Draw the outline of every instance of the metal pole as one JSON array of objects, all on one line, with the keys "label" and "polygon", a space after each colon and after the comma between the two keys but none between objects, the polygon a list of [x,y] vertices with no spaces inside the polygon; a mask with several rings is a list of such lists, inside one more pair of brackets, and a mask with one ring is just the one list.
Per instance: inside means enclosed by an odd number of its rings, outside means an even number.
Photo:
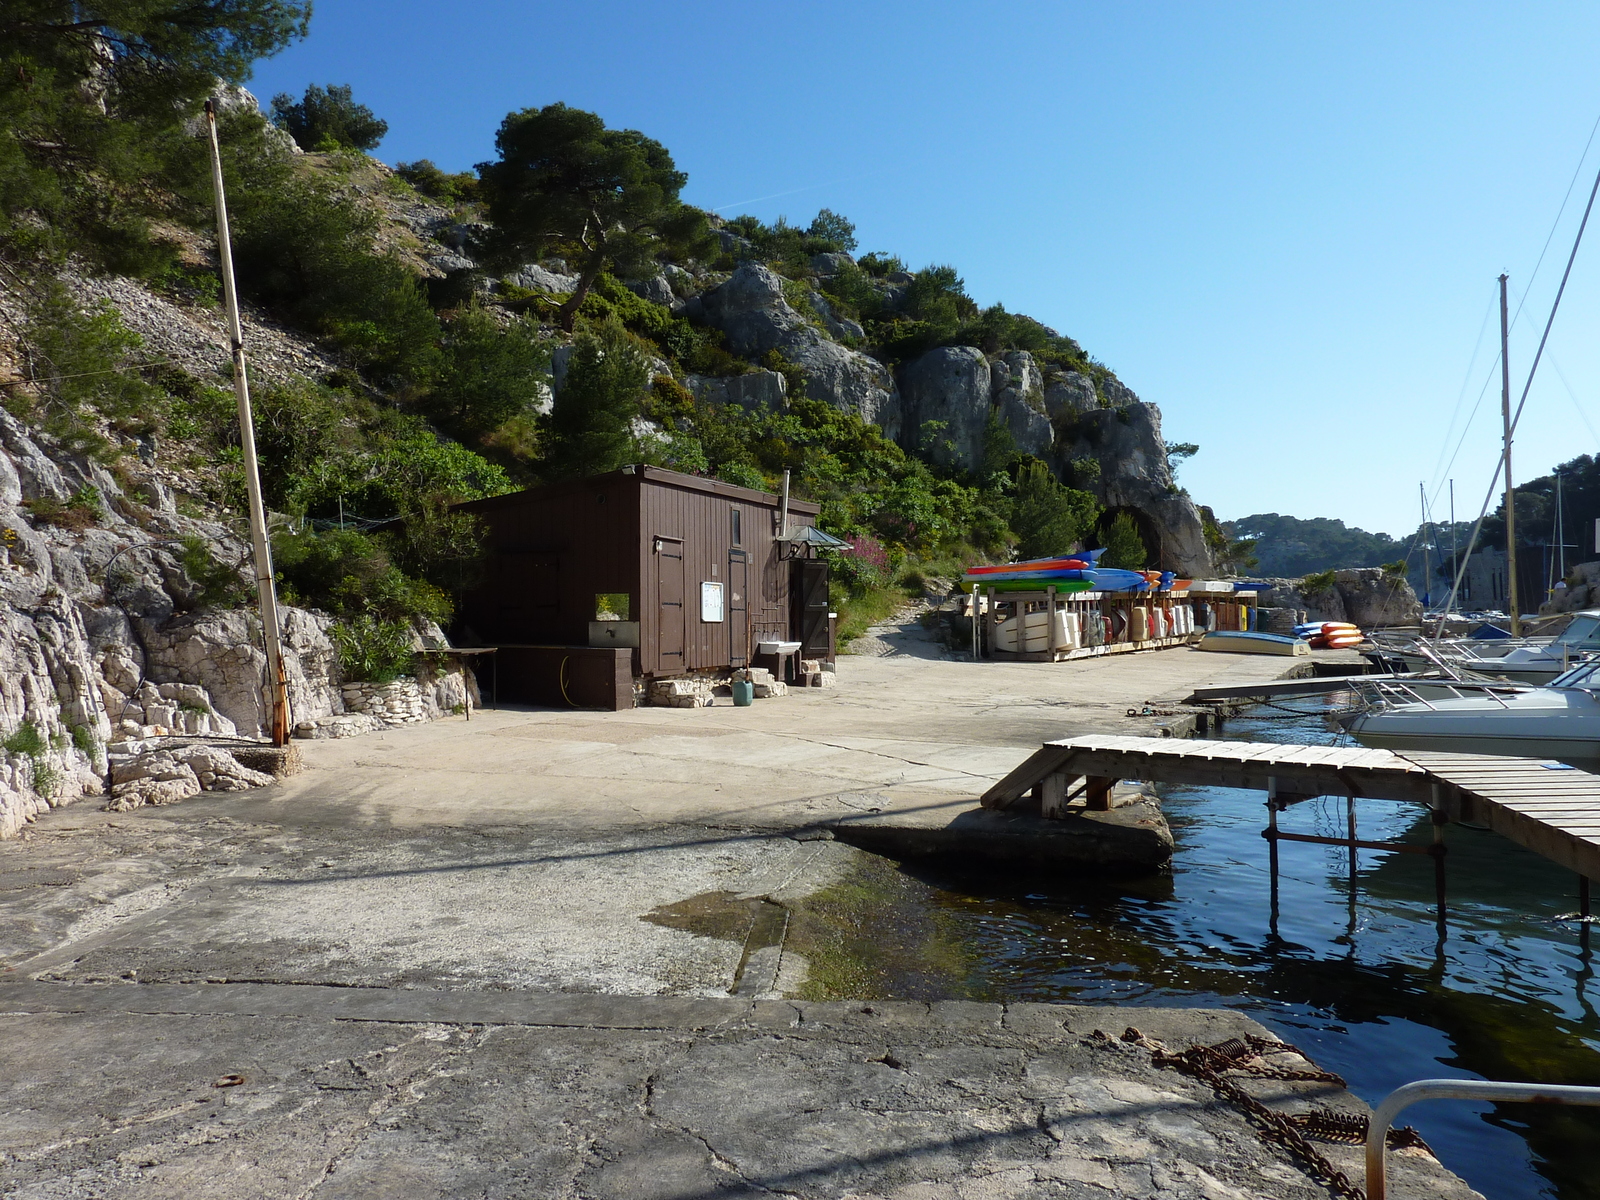
[{"label": "metal pole", "polygon": [[786,537],[788,533],[788,509],[790,486],[790,470],[785,468],[782,487],[780,529],[779,534],[780,540]]},{"label": "metal pole", "polygon": [[1401,1110],[1418,1101],[1443,1098],[1487,1100],[1498,1103],[1512,1101],[1600,1106],[1600,1087],[1454,1079],[1434,1079],[1413,1082],[1395,1090],[1378,1105],[1370,1121],[1366,1144],[1366,1200],[1386,1200],[1385,1150],[1388,1131]]},{"label": "metal pole", "polygon": [[1270,887],[1269,922],[1275,935],[1279,904],[1279,872],[1277,782],[1276,777],[1269,777],[1267,802],[1269,826],[1263,835],[1269,841],[1269,865]]},{"label": "metal pole", "polygon": [[1419,480],[1419,495],[1421,503],[1421,524],[1420,529],[1422,540],[1423,562],[1423,579],[1424,591],[1422,599],[1424,610],[1424,617],[1431,602],[1431,580],[1429,562],[1429,545],[1426,488],[1425,482]]},{"label": "metal pole", "polygon": [[1557,581],[1564,581],[1565,577],[1564,555],[1565,545],[1564,517],[1563,508],[1563,487],[1561,471],[1555,471],[1556,479],[1556,519],[1555,523],[1557,534]]},{"label": "metal pole", "polygon": [[[1452,560],[1451,569],[1454,573],[1459,567],[1459,555],[1458,540],[1454,502],[1453,477],[1449,482],[1450,508],[1450,517],[1452,537]],[[1452,604],[1447,603],[1446,612],[1447,617]]]},{"label": "metal pole", "polygon": [[1509,336],[1507,294],[1507,274],[1501,274],[1499,280],[1501,331],[1501,357],[1505,512],[1507,555],[1507,593],[1511,632],[1514,637],[1521,633],[1517,583],[1514,496],[1511,449],[1512,435],[1508,349]]},{"label": "metal pole", "polygon": [[259,603],[264,632],[268,671],[265,699],[271,715],[271,736],[273,746],[287,745],[290,725],[288,696],[273,571],[262,498],[240,318],[236,293],[214,102],[208,98],[205,110],[217,215],[218,244],[239,421],[244,472],[248,492],[250,527]]}]

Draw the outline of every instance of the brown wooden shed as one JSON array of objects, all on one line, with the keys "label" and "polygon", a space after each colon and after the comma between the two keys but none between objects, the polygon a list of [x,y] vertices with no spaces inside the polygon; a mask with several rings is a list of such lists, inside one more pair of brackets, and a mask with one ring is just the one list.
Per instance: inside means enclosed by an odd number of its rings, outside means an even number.
[{"label": "brown wooden shed", "polygon": [[[500,685],[509,699],[541,700],[550,696],[544,656],[509,653],[516,650],[563,650],[562,685],[570,701],[574,664],[589,675],[597,675],[584,650],[615,654],[619,676],[625,646],[631,676],[665,677],[748,665],[759,640],[805,640],[811,650],[819,644],[816,621],[805,621],[790,595],[798,591],[826,610],[828,566],[801,543],[782,541],[782,500],[776,495],[649,466],[632,466],[608,474],[458,505],[482,520],[489,555],[481,581],[461,597],[456,629],[458,644],[499,646]],[[787,518],[790,530],[814,525],[819,506],[790,499]],[[821,614],[821,645],[826,646],[826,611]]]}]

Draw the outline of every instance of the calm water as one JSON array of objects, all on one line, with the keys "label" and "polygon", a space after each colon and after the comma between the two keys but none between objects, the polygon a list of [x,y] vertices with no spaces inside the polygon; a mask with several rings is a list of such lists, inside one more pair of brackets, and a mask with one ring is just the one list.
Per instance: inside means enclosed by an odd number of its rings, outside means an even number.
[{"label": "calm water", "polygon": [[[994,882],[919,874],[930,919],[972,966],[964,991],[983,998],[1160,1005],[1215,1005],[1244,1010],[1342,1076],[1369,1103],[1410,1079],[1456,1076],[1600,1085],[1600,992],[1588,943],[1600,930],[1557,919],[1576,908],[1575,878],[1493,834],[1452,825],[1448,830],[1448,924],[1442,941],[1435,923],[1433,862],[1425,856],[1361,850],[1352,891],[1348,850],[1280,842],[1279,917],[1272,924],[1263,794],[1230,790],[1172,787],[1163,794],[1178,845],[1171,876],[1134,882],[998,889]],[[1600,1110],[1440,1101],[1410,1108],[1402,1121],[1417,1126],[1444,1162],[1489,1197],[1600,1200]],[[1230,722],[1224,735],[1242,740],[1330,743],[1342,738],[1321,715],[1296,718],[1264,712]],[[1359,837],[1425,843],[1432,837],[1426,815],[1413,806],[1358,801]],[[1345,802],[1327,798],[1298,805],[1280,819],[1284,830],[1342,837]]]}]

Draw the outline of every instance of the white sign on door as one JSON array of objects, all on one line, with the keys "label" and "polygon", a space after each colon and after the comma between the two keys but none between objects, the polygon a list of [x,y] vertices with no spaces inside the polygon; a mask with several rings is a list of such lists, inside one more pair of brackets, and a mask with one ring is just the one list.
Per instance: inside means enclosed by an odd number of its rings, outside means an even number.
[{"label": "white sign on door", "polygon": [[722,622],[724,618],[723,584],[719,582],[706,581],[701,584],[701,621],[708,623]]}]

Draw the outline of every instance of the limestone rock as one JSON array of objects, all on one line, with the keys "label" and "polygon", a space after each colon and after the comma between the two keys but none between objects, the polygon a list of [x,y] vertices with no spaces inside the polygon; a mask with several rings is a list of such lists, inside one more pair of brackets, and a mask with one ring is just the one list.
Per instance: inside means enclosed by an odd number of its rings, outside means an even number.
[{"label": "limestone rock", "polygon": [[943,465],[972,469],[982,459],[985,430],[991,403],[991,368],[983,353],[975,347],[939,347],[916,358],[905,369],[902,376],[904,419],[902,437],[904,444]]},{"label": "limestone rock", "polygon": [[845,411],[853,411],[893,436],[899,425],[899,403],[892,376],[881,363],[837,344],[788,303],[780,276],[760,264],[744,261],[727,281],[701,296],[706,321],[725,333],[731,350],[754,360],[776,349],[805,372],[808,395]]},{"label": "limestone rock", "polygon": [[1303,580],[1275,578],[1260,581],[1268,587],[1260,594],[1260,602],[1288,612],[1301,612],[1306,620],[1348,621],[1366,630],[1420,623],[1423,608],[1409,582],[1403,578],[1386,574],[1380,567],[1339,569],[1333,573],[1333,586],[1315,591],[1304,591]]},{"label": "limestone rock", "polygon": [[827,252],[813,255],[810,260],[811,269],[816,275],[826,277],[836,275],[856,262],[850,254],[842,252]]},{"label": "limestone rock", "polygon": [[1045,409],[1042,373],[1029,352],[1013,350],[991,362],[991,379],[992,401],[1002,422],[1011,434],[1021,452],[1039,457],[1046,456],[1054,443],[1054,429]]},{"label": "limestone rock", "polygon": [[684,381],[686,387],[704,402],[714,405],[734,404],[753,410],[764,406],[775,411],[785,409],[787,401],[787,381],[781,373],[773,371],[757,371],[738,376],[718,377],[688,375]]},{"label": "limestone rock", "polygon": [[1365,629],[1418,624],[1422,616],[1422,605],[1410,585],[1403,576],[1388,575],[1380,567],[1339,570],[1335,572],[1335,586],[1343,601],[1347,620]]},{"label": "limestone rock", "polygon": [[174,803],[198,794],[202,790],[235,791],[264,786],[274,781],[272,776],[243,766],[225,748],[198,744],[187,746],[146,751],[115,759],[111,768],[111,797],[106,807],[112,811],[125,811],[142,806]]},{"label": "limestone rock", "polygon": [[633,281],[626,284],[628,289],[647,301],[666,307],[671,307],[676,299],[671,285],[662,274],[649,279]]},{"label": "limestone rock", "polygon": [[1053,419],[1071,417],[1100,409],[1099,397],[1092,379],[1085,375],[1075,372],[1066,372],[1052,378],[1044,389],[1044,400],[1047,414]]},{"label": "limestone rock", "polygon": [[[182,616],[161,627],[142,631],[148,655],[147,676],[157,682],[199,681],[209,695],[214,710],[229,720],[245,736],[266,736],[271,729],[263,691],[266,663],[257,617],[249,612],[234,610]],[[296,721],[332,715],[331,683],[337,678],[337,653],[327,633],[333,619],[323,614],[285,607],[284,632],[288,651],[285,660],[291,711]]]},{"label": "limestone rock", "polygon": [[567,295],[576,291],[579,280],[577,275],[560,274],[536,263],[529,263],[509,277],[511,282],[519,287],[556,294]]},{"label": "limestone rock", "polygon": [[865,330],[857,321],[837,313],[827,298],[813,289],[808,296],[811,306],[831,336],[838,340],[851,339],[860,340],[865,338]]},{"label": "limestone rock", "polygon": [[1556,589],[1545,604],[1539,609],[1540,615],[1546,615],[1575,612],[1594,607],[1600,606],[1600,562],[1576,564],[1569,569],[1565,581],[1568,587]]},{"label": "limestone rock", "polygon": [[[1083,412],[1060,424],[1053,459],[1063,475],[1074,471],[1074,463],[1086,458],[1099,464],[1099,477],[1084,483],[1108,509],[1128,509],[1142,516],[1141,529],[1157,543],[1149,546],[1152,564],[1188,577],[1206,577],[1213,571],[1201,517],[1191,498],[1175,485],[1162,436],[1160,409],[1136,399],[1121,406]],[[1122,385],[1116,384],[1116,395],[1133,395]]]}]

